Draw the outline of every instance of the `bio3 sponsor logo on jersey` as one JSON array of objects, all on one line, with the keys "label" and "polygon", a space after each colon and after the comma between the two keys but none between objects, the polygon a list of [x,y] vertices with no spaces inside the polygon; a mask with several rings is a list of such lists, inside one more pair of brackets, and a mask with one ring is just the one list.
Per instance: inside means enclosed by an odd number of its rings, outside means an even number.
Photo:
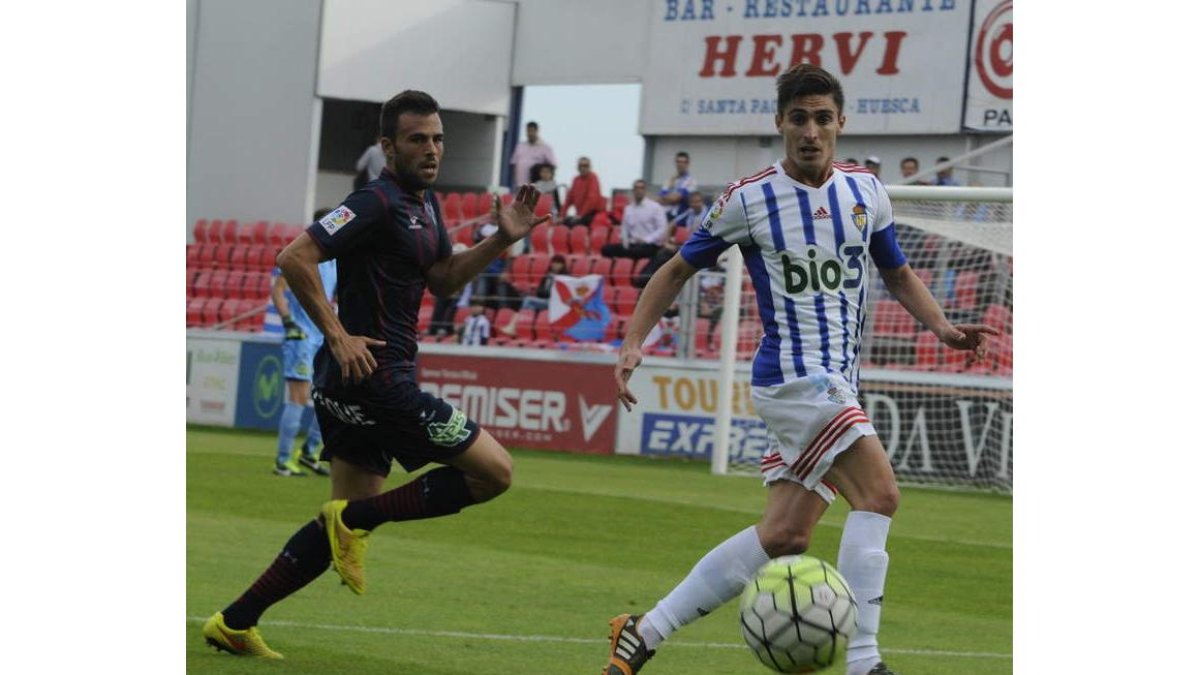
[{"label": "bio3 sponsor logo on jersey", "polygon": [[834,293],[844,290],[858,289],[865,273],[862,257],[865,250],[863,244],[844,244],[841,248],[842,259],[823,257],[819,248],[812,246],[808,247],[803,254],[796,255],[785,252],[781,254],[781,260],[786,291],[790,294],[817,293]]}]

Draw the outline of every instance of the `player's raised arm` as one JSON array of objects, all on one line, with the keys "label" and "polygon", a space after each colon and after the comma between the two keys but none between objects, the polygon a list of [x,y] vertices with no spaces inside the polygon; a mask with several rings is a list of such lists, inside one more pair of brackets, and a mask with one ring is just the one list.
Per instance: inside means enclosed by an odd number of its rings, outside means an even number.
[{"label": "player's raised arm", "polygon": [[533,227],[548,220],[549,216],[538,217],[533,213],[541,193],[531,183],[521,186],[514,201],[507,207],[499,208],[499,197],[494,197],[493,212],[498,228],[496,233],[466,251],[440,259],[425,270],[424,275],[430,292],[439,297],[446,297],[457,292],[478,275],[509,246],[528,235]]},{"label": "player's raised arm", "polygon": [[639,299],[626,331],[625,337],[619,352],[615,373],[618,398],[628,411],[638,401],[627,386],[634,369],[640,365],[642,358],[642,345],[650,331],[658,322],[676,298],[684,284],[698,271],[677,254],[669,259],[650,279]]}]

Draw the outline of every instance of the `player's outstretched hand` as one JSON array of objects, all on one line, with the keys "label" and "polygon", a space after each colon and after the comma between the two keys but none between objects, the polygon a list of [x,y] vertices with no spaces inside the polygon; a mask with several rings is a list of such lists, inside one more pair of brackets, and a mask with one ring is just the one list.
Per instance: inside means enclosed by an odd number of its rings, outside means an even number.
[{"label": "player's outstretched hand", "polygon": [[385,341],[363,336],[347,336],[343,339],[330,342],[330,348],[341,369],[343,381],[354,383],[365,381],[371,374],[377,366],[377,362],[370,350],[373,347],[381,347],[386,345]]},{"label": "player's outstretched hand", "polygon": [[549,220],[549,214],[538,218],[534,212],[541,194],[539,190],[531,184],[525,184],[520,187],[514,200],[506,207],[500,209],[500,199],[498,195],[494,197],[493,208],[499,229],[507,240],[514,242],[523,238],[529,234],[533,227]]},{"label": "player's outstretched hand", "polygon": [[619,351],[618,360],[615,370],[615,376],[617,384],[617,392],[618,398],[627,411],[631,411],[633,405],[637,403],[637,399],[628,387],[628,382],[633,372],[642,363],[642,351],[639,346],[626,342]]},{"label": "player's outstretched hand", "polygon": [[941,341],[952,348],[960,350],[974,350],[976,358],[983,358],[986,354],[986,335],[1000,336],[1000,332],[991,326],[972,324],[957,324],[950,327],[937,336]]}]

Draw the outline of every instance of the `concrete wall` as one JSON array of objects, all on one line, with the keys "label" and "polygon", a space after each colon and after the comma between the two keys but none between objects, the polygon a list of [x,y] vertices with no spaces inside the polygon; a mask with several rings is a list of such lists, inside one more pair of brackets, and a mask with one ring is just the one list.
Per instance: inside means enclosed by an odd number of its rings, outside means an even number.
[{"label": "concrete wall", "polygon": [[259,0],[249,3],[232,0],[193,0],[189,4],[189,109],[187,171],[187,228],[198,218],[235,218],[244,222],[262,219],[300,222],[307,219],[311,170],[315,160],[314,127],[319,113],[315,93],[321,0]]}]

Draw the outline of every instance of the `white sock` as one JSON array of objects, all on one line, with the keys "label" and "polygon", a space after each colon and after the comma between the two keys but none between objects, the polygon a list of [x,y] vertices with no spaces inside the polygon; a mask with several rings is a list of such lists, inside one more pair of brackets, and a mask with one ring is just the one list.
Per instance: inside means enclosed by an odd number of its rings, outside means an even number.
[{"label": "white sock", "polygon": [[751,526],[726,540],[706,554],[683,580],[643,618],[641,633],[649,649],[653,649],[679,628],[711,612],[740,594],[745,585],[769,559],[760,542],[755,527]]},{"label": "white sock", "polygon": [[837,568],[847,581],[855,595],[858,605],[858,630],[854,638],[849,641],[847,659],[847,675],[865,675],[880,659],[877,638],[884,592],[884,585],[889,558],[885,548],[891,518],[868,511],[851,511],[845,521],[838,557]]}]

